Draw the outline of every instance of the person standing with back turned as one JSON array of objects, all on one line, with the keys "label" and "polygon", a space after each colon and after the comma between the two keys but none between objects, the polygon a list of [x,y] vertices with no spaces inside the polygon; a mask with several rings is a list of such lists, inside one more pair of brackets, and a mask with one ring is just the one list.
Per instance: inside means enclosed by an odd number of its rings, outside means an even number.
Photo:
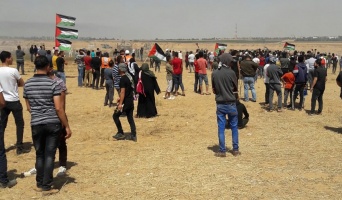
[{"label": "person standing with back turned", "polygon": [[215,152],[215,156],[220,157],[226,157],[225,135],[226,115],[228,115],[228,121],[230,125],[232,132],[232,138],[233,148],[232,152],[233,156],[237,156],[241,154],[239,150],[238,133],[238,113],[236,105],[236,98],[234,93],[237,93],[238,88],[236,76],[233,70],[231,69],[233,58],[229,53],[223,53],[219,58],[221,62],[222,66],[212,72],[212,88],[215,95],[216,104],[217,108],[216,112],[217,118],[218,128],[219,148],[219,152]]},{"label": "person standing with back turned", "polygon": [[27,109],[31,115],[31,122],[32,138],[35,150],[36,150],[36,161],[35,166],[37,170],[36,181],[36,191],[41,191],[43,195],[51,195],[59,192],[59,190],[52,188],[53,182],[53,173],[56,150],[59,144],[61,131],[64,125],[66,134],[65,139],[70,138],[72,133],[68,123],[61,99],[62,88],[58,84],[47,75],[49,71],[49,62],[45,56],[40,56],[35,59],[35,64],[37,71],[37,73],[25,83],[23,94],[26,102]]},{"label": "person standing with back turned", "polygon": [[0,68],[0,83],[3,88],[3,93],[6,103],[5,107],[1,111],[1,117],[2,129],[4,133],[7,126],[8,118],[9,114],[12,112],[15,120],[17,141],[16,143],[17,151],[17,155],[27,152],[23,148],[24,119],[23,118],[23,108],[19,98],[18,87],[24,86],[24,82],[19,74],[18,70],[8,66],[12,65],[13,59],[10,52],[3,51],[0,53],[0,57],[2,64]]}]

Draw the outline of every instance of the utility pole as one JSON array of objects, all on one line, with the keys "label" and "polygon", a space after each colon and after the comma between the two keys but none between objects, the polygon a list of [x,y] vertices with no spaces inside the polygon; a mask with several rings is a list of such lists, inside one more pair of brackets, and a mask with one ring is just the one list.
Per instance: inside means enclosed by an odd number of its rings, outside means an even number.
[{"label": "utility pole", "polygon": [[235,25],[235,39],[238,39],[237,32],[237,22]]}]

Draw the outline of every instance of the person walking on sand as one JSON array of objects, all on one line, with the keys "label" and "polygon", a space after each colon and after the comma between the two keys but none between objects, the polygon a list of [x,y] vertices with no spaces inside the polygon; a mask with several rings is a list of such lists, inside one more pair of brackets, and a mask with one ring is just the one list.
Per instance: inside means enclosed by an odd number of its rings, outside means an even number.
[{"label": "person walking on sand", "polygon": [[21,50],[21,46],[19,46],[21,45],[17,46],[16,55],[17,68],[18,72],[21,67],[22,76],[23,75],[25,75],[24,64],[24,58],[25,54],[24,51]]},{"label": "person walking on sand", "polygon": [[113,119],[115,123],[118,130],[117,134],[112,137],[118,140],[122,140],[126,138],[121,124],[120,117],[124,111],[126,113],[127,117],[131,130],[131,134],[128,139],[137,142],[136,128],[133,116],[134,106],[134,92],[135,88],[133,79],[129,73],[127,67],[125,63],[120,63],[118,67],[119,67],[119,72],[121,77],[120,82],[120,95],[117,101],[118,106],[115,110],[113,115]]},{"label": "person walking on sand", "polygon": [[[215,156],[220,157],[226,157],[225,134],[226,117],[228,114],[228,122],[231,128],[232,134],[232,143],[233,149],[231,152],[233,156],[237,156],[241,154],[239,150],[238,127],[238,113],[236,105],[236,98],[234,93],[237,93],[238,89],[237,81],[235,73],[231,69],[233,58],[229,53],[223,53],[219,58],[222,65],[218,69],[213,71],[212,76],[212,89],[215,96],[216,106],[216,110],[218,129],[219,147],[219,151],[215,153]],[[224,60],[224,62],[221,61]]]}]

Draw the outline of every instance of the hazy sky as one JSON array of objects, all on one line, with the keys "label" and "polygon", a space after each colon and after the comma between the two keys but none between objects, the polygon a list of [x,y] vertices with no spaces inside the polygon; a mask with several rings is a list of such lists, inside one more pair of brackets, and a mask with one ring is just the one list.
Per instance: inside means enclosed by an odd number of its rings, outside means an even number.
[{"label": "hazy sky", "polygon": [[335,36],[342,35],[342,5],[341,0],[224,0],[0,0],[0,36],[54,36],[55,26],[55,13],[76,17],[76,27],[79,31],[79,37],[103,37],[125,39],[140,39],[197,38],[227,37],[231,38],[235,36],[235,23],[238,28],[238,37],[262,37],[313,36]]}]

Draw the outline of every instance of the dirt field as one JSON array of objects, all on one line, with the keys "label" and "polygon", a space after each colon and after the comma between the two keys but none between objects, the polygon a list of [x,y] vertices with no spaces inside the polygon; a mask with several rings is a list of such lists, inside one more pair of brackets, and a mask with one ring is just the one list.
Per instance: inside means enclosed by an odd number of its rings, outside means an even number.
[{"label": "dirt field", "polygon": [[[328,72],[328,80],[324,98],[323,114],[319,116],[308,116],[306,111],[290,111],[267,113],[260,104],[264,99],[264,85],[261,78],[256,83],[257,103],[249,102],[245,104],[250,114],[250,121],[247,128],[239,131],[240,149],[243,155],[235,158],[228,153],[226,158],[216,158],[214,153],[218,148],[217,128],[214,95],[204,96],[193,93],[194,73],[183,72],[183,80],[186,90],[186,97],[178,97],[174,100],[164,100],[161,94],[156,97],[159,116],[152,119],[135,119],[138,137],[138,142],[112,140],[112,136],[117,131],[112,118],[113,108],[103,106],[105,91],[77,87],[77,70],[75,65],[68,65],[66,71],[68,88],[71,94],[67,95],[67,112],[73,135],[68,141],[68,177],[55,178],[55,186],[61,189],[59,193],[46,199],[342,199],[342,147],[341,108],[337,105],[342,101],[339,97],[340,90],[335,81],[336,76]],[[10,117],[5,137],[10,178],[19,177],[21,173],[33,167],[35,162],[35,151],[32,146],[30,153],[18,156],[11,145],[15,143],[15,126],[13,117]],[[24,178],[18,178],[18,184],[14,188],[0,190],[0,199],[32,199],[41,198],[41,194],[33,191],[35,176]],[[297,45],[297,49],[304,50],[315,48],[321,51],[334,52],[342,52],[342,44],[303,43]],[[31,146],[30,115],[24,108],[25,130],[24,140],[27,146]],[[161,43],[161,47],[179,50],[195,50],[195,44],[167,44]],[[159,85],[164,93],[166,87],[165,66],[162,62],[162,72],[157,74]],[[264,47],[264,44],[233,44],[231,48],[255,49]],[[32,76],[33,64],[27,60],[25,66],[29,73],[23,77],[25,81]],[[226,146],[231,149],[231,133],[227,129]],[[311,92],[305,100],[305,110],[309,109],[311,102]],[[129,126],[125,118],[121,118],[125,132],[129,132]],[[280,49],[283,44],[267,44],[270,49]],[[201,48],[213,48],[214,44],[199,44]],[[58,173],[56,164],[54,174]],[[74,44],[80,47],[85,44]],[[19,94],[22,98],[22,87]]]}]

